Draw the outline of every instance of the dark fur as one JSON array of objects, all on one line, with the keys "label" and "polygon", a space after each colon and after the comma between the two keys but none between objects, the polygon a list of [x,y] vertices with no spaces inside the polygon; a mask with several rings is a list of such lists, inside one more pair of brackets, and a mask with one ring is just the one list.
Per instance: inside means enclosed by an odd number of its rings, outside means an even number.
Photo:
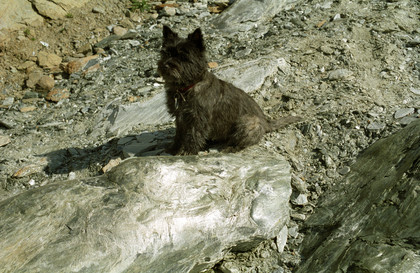
[{"label": "dark fur", "polygon": [[264,134],[287,124],[299,120],[294,117],[285,118],[275,122],[268,120],[256,102],[242,90],[226,82],[219,79],[213,74],[207,70],[207,61],[205,55],[205,48],[201,30],[197,29],[185,39],[181,38],[168,27],[164,25],[163,32],[163,43],[161,53],[161,58],[158,63],[158,70],[165,81],[167,104],[170,114],[175,115],[176,131],[174,142],[170,152],[174,154],[196,154],[205,148],[208,141],[214,141],[226,144],[233,150],[239,150],[251,145],[258,143]]}]

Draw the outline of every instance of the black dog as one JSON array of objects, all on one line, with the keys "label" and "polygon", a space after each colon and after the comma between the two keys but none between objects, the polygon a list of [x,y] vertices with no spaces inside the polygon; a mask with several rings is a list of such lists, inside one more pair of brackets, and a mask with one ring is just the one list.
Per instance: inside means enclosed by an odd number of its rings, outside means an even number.
[{"label": "black dog", "polygon": [[165,81],[167,104],[170,114],[175,115],[176,131],[174,142],[170,150],[171,154],[196,154],[205,148],[208,140],[227,144],[230,151],[236,151],[258,143],[264,134],[301,119],[296,117],[288,117],[275,121],[268,120],[257,103],[247,94],[242,90],[226,82],[219,79],[213,74],[207,70],[208,63],[205,54],[205,48],[201,30],[197,29],[185,39],[181,38],[168,27],[164,25],[163,32],[163,43],[161,51],[161,58],[158,63],[158,71]]}]

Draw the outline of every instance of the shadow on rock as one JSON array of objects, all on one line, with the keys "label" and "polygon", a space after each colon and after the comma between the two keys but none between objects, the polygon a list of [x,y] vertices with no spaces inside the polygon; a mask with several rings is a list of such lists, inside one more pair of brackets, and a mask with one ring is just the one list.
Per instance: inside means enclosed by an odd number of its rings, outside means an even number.
[{"label": "shadow on rock", "polygon": [[84,148],[76,147],[72,147],[64,149],[60,149],[46,154],[42,154],[43,157],[47,157],[48,161],[45,171],[52,174],[69,174],[70,172],[84,170],[86,169],[96,175],[104,172],[104,168],[113,160],[119,159],[119,160],[135,156],[137,157],[161,155],[167,155],[165,152],[165,147],[172,142],[174,132],[174,128],[142,133],[138,135],[128,135],[121,138],[115,138],[106,143],[96,147],[88,147]]}]

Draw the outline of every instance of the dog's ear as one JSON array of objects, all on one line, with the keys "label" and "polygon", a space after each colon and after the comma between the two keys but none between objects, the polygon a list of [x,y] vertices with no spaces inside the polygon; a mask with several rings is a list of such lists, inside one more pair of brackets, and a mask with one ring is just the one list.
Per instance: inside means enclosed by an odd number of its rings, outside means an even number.
[{"label": "dog's ear", "polygon": [[203,37],[202,33],[200,28],[197,28],[194,32],[188,35],[188,40],[192,42],[197,48],[201,50],[201,51],[205,49]]},{"label": "dog's ear", "polygon": [[178,39],[178,37],[177,33],[173,32],[168,26],[164,25],[163,28],[163,45],[165,45],[168,41],[172,41],[176,39]]}]

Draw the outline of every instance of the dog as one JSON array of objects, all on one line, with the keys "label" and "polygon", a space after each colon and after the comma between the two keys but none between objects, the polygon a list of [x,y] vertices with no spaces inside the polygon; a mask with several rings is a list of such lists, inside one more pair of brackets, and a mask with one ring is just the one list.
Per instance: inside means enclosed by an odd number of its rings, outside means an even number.
[{"label": "dog", "polygon": [[300,118],[291,116],[274,121],[267,118],[257,103],[244,91],[225,81],[218,79],[215,75],[208,71],[208,62],[205,55],[205,46],[202,33],[200,28],[189,34],[187,38],[181,38],[167,26],[163,26],[163,41],[158,64],[158,71],[165,82],[166,102],[169,113],[175,117],[176,131],[173,144],[169,149],[170,153],[176,155],[194,155],[206,148],[209,142],[221,143],[226,146],[225,151],[235,152],[258,143],[265,133],[275,130],[300,120]]}]

